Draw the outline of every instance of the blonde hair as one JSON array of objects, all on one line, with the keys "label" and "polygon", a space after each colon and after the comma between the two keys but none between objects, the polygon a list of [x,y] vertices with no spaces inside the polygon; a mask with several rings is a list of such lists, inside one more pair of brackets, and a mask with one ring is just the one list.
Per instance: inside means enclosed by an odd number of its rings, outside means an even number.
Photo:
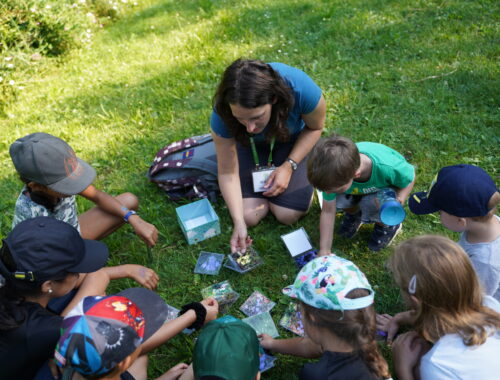
[{"label": "blonde hair", "polygon": [[[375,312],[373,305],[361,309],[340,311],[336,310],[327,310],[315,308],[300,301],[303,319],[310,325],[325,329],[353,347],[354,351],[362,358],[371,373],[378,377],[387,379],[391,377],[387,363],[381,354],[378,346],[375,340],[376,329]],[[367,289],[354,289],[345,296],[352,299],[364,297],[368,295]]]},{"label": "blonde hair", "polygon": [[407,240],[396,247],[395,251],[388,261],[396,282],[403,291],[407,293],[411,292],[421,303],[415,325],[416,330],[428,341],[435,342],[447,334],[456,333],[461,336],[465,345],[470,346],[483,344],[491,333],[500,328],[500,314],[482,305],[483,293],[476,274],[468,257],[460,246],[446,237],[434,235],[424,235]]},{"label": "blonde hair", "polygon": [[499,192],[495,192],[491,197],[489,201],[487,206],[489,210],[489,211],[486,215],[478,217],[472,217],[471,219],[478,222],[486,222],[490,220],[496,213],[497,211],[497,207],[500,202],[500,194]]}]

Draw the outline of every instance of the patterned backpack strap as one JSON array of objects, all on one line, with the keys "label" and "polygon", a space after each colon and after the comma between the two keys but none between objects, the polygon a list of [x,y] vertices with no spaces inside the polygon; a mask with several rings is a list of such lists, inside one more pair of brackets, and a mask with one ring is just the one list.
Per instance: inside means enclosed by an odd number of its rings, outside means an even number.
[{"label": "patterned backpack strap", "polygon": [[153,163],[149,171],[149,175],[152,176],[161,169],[177,167],[178,168],[183,167],[186,163],[190,161],[188,157],[184,159],[167,161],[159,165],[159,164],[164,158],[170,154],[192,147],[199,145],[211,140],[211,134],[204,134],[206,135],[195,136],[178,141],[170,144],[159,150],[153,160]]},{"label": "patterned backpack strap", "polygon": [[212,136],[209,134],[204,134],[206,135],[195,136],[178,141],[174,142],[159,150],[156,155],[153,161],[154,163],[158,163],[165,157],[169,154],[194,146],[198,145],[207,141]]},{"label": "patterned backpack strap", "polygon": [[[158,172],[159,171],[168,168],[180,168],[186,165],[186,163],[190,161],[190,160],[191,159],[187,158],[186,159],[167,161],[160,163],[159,162],[155,164],[150,168],[149,175],[152,176]],[[154,181],[154,178],[150,180]]]}]

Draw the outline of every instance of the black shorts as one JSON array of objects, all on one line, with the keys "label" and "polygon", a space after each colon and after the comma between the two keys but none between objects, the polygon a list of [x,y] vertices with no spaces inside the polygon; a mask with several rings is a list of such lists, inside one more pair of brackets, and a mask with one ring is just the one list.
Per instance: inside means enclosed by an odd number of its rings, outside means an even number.
[{"label": "black shorts", "polygon": [[[259,193],[254,193],[253,188],[252,171],[255,167],[250,146],[246,147],[237,144],[237,149],[239,164],[239,171],[242,194],[243,198],[263,198],[276,205],[286,208],[304,212],[308,210],[313,191],[313,187],[310,184],[307,178],[307,156],[298,164],[298,168],[293,172],[287,189],[282,193],[275,197],[266,197]],[[283,143],[276,141],[273,151],[273,162],[275,166],[280,166],[286,159],[289,155],[296,141],[294,138],[292,141]],[[256,142],[256,146],[261,164],[267,164],[270,147],[270,143],[260,142]]]}]

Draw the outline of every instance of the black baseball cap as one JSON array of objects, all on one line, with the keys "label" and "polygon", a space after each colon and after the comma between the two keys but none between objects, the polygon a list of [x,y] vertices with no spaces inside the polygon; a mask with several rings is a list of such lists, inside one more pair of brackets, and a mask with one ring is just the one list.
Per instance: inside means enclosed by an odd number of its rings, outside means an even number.
[{"label": "black baseball cap", "polygon": [[411,211],[418,215],[428,214],[441,210],[449,214],[459,217],[480,217],[486,215],[489,211],[488,204],[493,194],[499,190],[493,180],[482,168],[473,165],[463,164],[444,167],[440,170],[432,182],[428,191],[415,193],[410,196],[408,205]]},{"label": "black baseball cap", "polygon": [[108,258],[108,250],[105,244],[98,241],[83,239],[75,228],[68,223],[49,217],[37,217],[20,222],[3,241],[11,255],[16,267],[7,269],[6,265],[0,259],[0,266],[2,270],[2,274],[6,274],[13,278],[40,283],[52,279],[59,279],[67,273],[89,273],[98,270],[104,266]]},{"label": "black baseball cap", "polygon": [[91,185],[96,175],[95,170],[87,163],[76,156],[72,148],[64,141],[59,138],[43,132],[37,132],[18,139],[10,146],[9,151],[11,158],[16,169],[22,178],[44,185],[57,192],[66,195],[74,195],[81,192]]}]

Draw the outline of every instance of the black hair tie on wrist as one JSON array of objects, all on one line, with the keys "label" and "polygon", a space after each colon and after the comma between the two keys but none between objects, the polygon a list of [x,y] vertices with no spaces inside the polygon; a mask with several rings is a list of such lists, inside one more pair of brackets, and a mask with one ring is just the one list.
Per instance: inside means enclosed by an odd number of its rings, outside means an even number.
[{"label": "black hair tie on wrist", "polygon": [[179,315],[183,315],[185,313],[189,310],[194,310],[196,314],[196,319],[194,323],[187,328],[190,329],[195,329],[197,330],[201,328],[204,324],[206,318],[207,312],[206,308],[199,302],[193,302],[182,306],[180,313],[179,314]]}]

